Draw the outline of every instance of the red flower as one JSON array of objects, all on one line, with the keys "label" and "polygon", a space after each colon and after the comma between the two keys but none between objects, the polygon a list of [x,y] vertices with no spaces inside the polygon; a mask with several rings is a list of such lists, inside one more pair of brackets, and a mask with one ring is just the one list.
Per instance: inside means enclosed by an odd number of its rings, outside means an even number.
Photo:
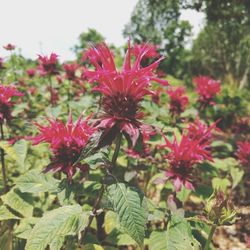
[{"label": "red flower", "polygon": [[213,130],[220,131],[216,126],[217,122],[215,122],[209,126],[208,125],[197,118],[193,123],[189,123],[188,128],[187,128],[190,139],[195,140],[199,140],[201,137],[203,142],[210,144],[213,137]]},{"label": "red flower", "polygon": [[167,91],[168,96],[169,94],[170,100],[170,112],[174,115],[179,115],[184,111],[186,106],[187,106],[189,102],[188,98],[185,94],[185,88],[183,87],[178,87],[174,89],[172,88]]},{"label": "red flower", "polygon": [[149,46],[145,46],[141,48],[139,53],[135,58],[133,65],[131,63],[131,48],[129,47],[124,60],[123,66],[121,71],[117,70],[115,65],[114,58],[108,47],[104,44],[100,44],[98,47],[89,49],[84,56],[88,58],[90,62],[95,66],[95,71],[85,70],[85,76],[92,82],[97,82],[97,86],[92,89],[101,93],[102,93],[103,97],[101,105],[102,109],[102,115],[100,118],[99,128],[104,128],[106,136],[105,141],[110,144],[118,132],[124,132],[131,140],[134,146],[141,132],[142,124],[139,120],[143,117],[139,104],[145,95],[151,94],[153,93],[149,89],[151,81],[155,81],[165,85],[168,85],[167,81],[156,78],[153,72],[157,67],[162,58],[145,67],[141,67],[141,61],[150,50]]},{"label": "red flower", "polygon": [[26,72],[30,78],[33,78],[35,76],[36,72],[36,70],[32,68],[28,69],[27,68]]},{"label": "red flower", "polygon": [[141,138],[141,143],[136,147],[127,149],[126,152],[129,156],[133,158],[140,159],[150,158],[151,156],[151,151],[148,143],[146,142],[149,141],[151,136],[155,135],[156,133],[153,129],[152,131],[152,127],[147,125],[141,125],[143,126]]},{"label": "red flower", "polygon": [[17,47],[15,45],[8,43],[10,44],[8,44],[2,47],[5,49],[10,51],[15,49]]},{"label": "red flower", "polygon": [[189,189],[194,189],[193,182],[193,173],[194,165],[202,162],[205,160],[211,161],[212,159],[206,142],[202,142],[203,138],[196,139],[192,139],[189,134],[183,134],[181,139],[179,143],[177,141],[175,136],[173,143],[171,142],[164,136],[166,144],[160,147],[165,147],[171,150],[165,157],[169,163],[169,168],[166,172],[166,179],[172,179],[174,185],[177,192],[181,190],[182,185]]},{"label": "red flower", "polygon": [[157,51],[157,46],[153,45],[155,44],[145,43],[141,43],[143,44],[135,44],[132,49],[131,53],[136,57],[138,57],[141,52],[142,51],[146,49],[147,49],[147,51],[144,56],[144,59],[149,58],[156,58],[160,57],[160,55]]},{"label": "red flower", "polygon": [[67,79],[74,81],[76,77],[75,75],[76,71],[79,67],[80,66],[76,63],[71,63],[73,64],[64,64],[63,67],[66,74],[65,78],[66,76],[66,80]]},{"label": "red flower", "polygon": [[244,141],[246,142],[238,142],[237,145],[238,145],[237,156],[240,161],[242,165],[249,166],[250,166],[250,142]]},{"label": "red flower", "polygon": [[199,95],[199,101],[203,104],[209,105],[213,105],[215,104],[213,100],[213,99],[220,91],[220,82],[206,76],[198,76],[200,77],[195,77],[193,80],[196,85],[196,90]]},{"label": "red flower", "polygon": [[6,86],[0,85],[0,123],[3,123],[5,119],[8,123],[10,121],[12,117],[11,114],[11,109],[13,105],[13,102],[11,101],[12,97],[19,96],[23,96],[23,94],[17,90],[15,86]]},{"label": "red flower", "polygon": [[51,55],[49,57],[47,56],[38,55],[39,67],[41,76],[42,75],[53,75],[58,74],[57,66],[58,60],[58,55],[54,53],[51,53]]},{"label": "red flower", "polygon": [[33,144],[36,145],[42,142],[49,143],[51,149],[53,153],[53,157],[51,162],[44,171],[46,172],[50,171],[57,172],[61,171],[65,173],[70,181],[75,173],[77,167],[83,171],[87,171],[87,166],[80,163],[76,163],[84,146],[85,146],[88,141],[90,137],[94,132],[94,129],[88,125],[88,119],[83,121],[81,117],[78,120],[74,125],[70,114],[68,121],[65,125],[61,120],[47,119],[50,126],[44,126],[36,124],[40,132],[40,134],[32,138]]}]

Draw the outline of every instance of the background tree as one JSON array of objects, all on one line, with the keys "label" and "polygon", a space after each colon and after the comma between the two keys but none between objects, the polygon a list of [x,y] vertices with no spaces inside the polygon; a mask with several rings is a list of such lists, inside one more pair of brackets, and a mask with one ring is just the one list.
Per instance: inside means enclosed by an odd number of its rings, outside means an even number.
[{"label": "background tree", "polygon": [[189,1],[185,2],[187,8],[192,8],[205,13],[206,17],[206,25],[195,40],[193,42],[190,64],[192,74],[208,74],[212,76],[228,82],[232,82],[237,84],[241,87],[246,86],[250,78],[250,8],[249,1],[245,0],[208,0],[202,1]]},{"label": "background tree", "polygon": [[96,43],[103,42],[105,39],[103,35],[99,33],[96,29],[89,28],[88,31],[84,32],[82,32],[79,36],[79,44],[75,45],[72,50],[74,51],[77,57],[77,60],[80,60],[82,56],[82,50],[88,47],[90,43],[94,44]]},{"label": "background tree", "polygon": [[161,65],[160,69],[170,74],[180,77],[182,73],[183,67],[182,59],[186,53],[185,49],[185,45],[191,33],[191,26],[189,22],[180,20],[181,8],[179,1],[173,0],[139,0],[133,11],[130,22],[126,25],[123,33],[125,37],[129,37],[132,41],[137,43],[146,42],[150,42],[159,45],[160,54],[165,54],[168,58]]}]

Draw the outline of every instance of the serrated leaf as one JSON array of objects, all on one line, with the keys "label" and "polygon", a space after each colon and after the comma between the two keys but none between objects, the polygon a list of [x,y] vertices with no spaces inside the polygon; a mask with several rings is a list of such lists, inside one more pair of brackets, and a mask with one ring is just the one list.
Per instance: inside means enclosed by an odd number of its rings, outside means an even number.
[{"label": "serrated leaf", "polygon": [[14,235],[19,238],[26,239],[28,239],[30,235],[30,233],[34,225],[34,224],[40,219],[35,217],[31,217],[29,218],[25,218],[21,220],[19,226],[18,224],[14,231]]},{"label": "serrated leaf", "polygon": [[[44,250],[47,246],[52,244],[54,248],[58,247],[61,243],[61,237],[64,237],[68,235],[75,235],[79,232],[82,231],[87,224],[89,215],[87,212],[83,212],[80,205],[74,205],[70,206],[66,206],[55,209],[44,214],[44,216],[36,223],[31,232],[26,245],[26,250]],[[58,245],[54,244],[58,243]]]},{"label": "serrated leaf", "polygon": [[0,148],[3,149],[6,154],[10,157],[15,160],[17,160],[17,156],[15,151],[14,149],[8,142],[4,141],[0,141]]},{"label": "serrated leaf", "polygon": [[165,231],[155,231],[151,233],[149,240],[149,250],[155,250],[153,249],[162,250],[167,250],[167,232]]},{"label": "serrated leaf", "polygon": [[15,152],[17,159],[18,163],[22,168],[24,165],[24,163],[27,155],[28,149],[28,142],[26,140],[22,139],[18,141],[13,145],[13,150],[14,148]]},{"label": "serrated leaf", "polygon": [[146,200],[143,194],[138,190],[136,188],[127,186],[123,183],[116,183],[107,187],[107,191],[109,199],[110,200],[114,210],[118,215],[119,221],[123,231],[129,235],[141,246],[143,245],[144,236],[145,232],[145,223],[146,225],[148,215],[147,210]]},{"label": "serrated leaf", "polygon": [[238,168],[231,168],[230,172],[232,179],[233,183],[232,188],[234,188],[239,184],[243,177],[244,173],[244,171]]},{"label": "serrated leaf", "polygon": [[58,188],[59,181],[52,177],[51,175],[47,174],[46,175],[42,173],[38,170],[31,170],[26,173],[25,174],[20,176],[16,181],[16,187],[18,187],[23,193],[25,192],[29,193],[38,194],[39,192],[43,192],[54,191]]},{"label": "serrated leaf", "polygon": [[225,192],[227,189],[227,188],[231,186],[231,182],[227,179],[225,178],[214,177],[212,180],[212,185],[213,189],[218,190],[218,189],[221,190]]},{"label": "serrated leaf", "polygon": [[2,200],[4,204],[9,206],[10,207],[14,210],[18,212],[25,217],[29,217],[32,216],[33,211],[33,207],[31,204],[31,198],[28,194],[24,194],[20,192],[20,191],[16,189],[12,189],[6,194],[2,196],[1,197]]},{"label": "serrated leaf", "polygon": [[3,206],[0,207],[0,221],[14,219],[20,219],[20,218],[12,213],[7,207],[3,205]]},{"label": "serrated leaf", "polygon": [[191,228],[187,221],[183,218],[180,217],[176,215],[172,215],[169,222],[167,231],[155,231],[151,233],[149,241],[149,250],[155,250],[153,249],[162,250],[199,250],[200,248],[198,241],[196,241],[192,235]]},{"label": "serrated leaf", "polygon": [[167,248],[165,249],[172,250],[199,250],[200,246],[198,242],[192,235],[192,233],[191,228],[189,224],[185,219],[180,217],[176,215],[172,215],[170,219],[170,221],[168,225],[166,241],[167,243]]},{"label": "serrated leaf", "polygon": [[113,229],[118,228],[119,228],[119,226],[118,217],[116,213],[112,211],[107,211],[105,214],[105,219],[104,228],[106,233],[109,234],[111,233]]}]

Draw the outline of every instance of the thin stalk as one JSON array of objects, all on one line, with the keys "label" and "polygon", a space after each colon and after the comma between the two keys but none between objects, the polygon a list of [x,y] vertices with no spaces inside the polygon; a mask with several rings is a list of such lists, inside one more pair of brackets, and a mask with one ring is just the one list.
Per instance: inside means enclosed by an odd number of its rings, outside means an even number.
[{"label": "thin stalk", "polygon": [[216,229],[217,225],[213,225],[210,230],[208,238],[205,245],[204,250],[209,250],[209,247],[212,240],[213,235]]},{"label": "thin stalk", "polygon": [[[4,189],[4,193],[6,193],[8,188],[7,185],[7,178],[5,165],[4,152],[4,151],[1,147],[1,159],[2,171],[3,181]],[[3,124],[1,122],[0,127],[1,135],[1,139],[4,140]]]},{"label": "thin stalk", "polygon": [[83,244],[83,241],[88,231],[93,220],[96,215],[99,205],[101,201],[102,197],[104,193],[105,187],[104,183],[103,181],[101,189],[98,196],[96,200],[93,208],[91,213],[89,217],[88,223],[86,227],[81,236],[80,243],[81,244]]},{"label": "thin stalk", "polygon": [[14,54],[11,52],[10,60],[11,60],[12,69],[14,76],[15,83],[17,80],[16,70],[14,58]]},{"label": "thin stalk", "polygon": [[112,159],[112,166],[113,168],[116,164],[117,159],[119,154],[121,143],[122,137],[122,133],[119,133],[119,134],[116,139],[115,149]]},{"label": "thin stalk", "polygon": [[[93,220],[96,215],[98,208],[104,193],[105,189],[105,178],[107,177],[104,177],[104,179],[102,183],[101,189],[93,207],[92,211],[89,217],[88,223],[85,229],[81,235],[80,244],[83,244],[83,241],[88,231]],[[116,140],[116,144],[114,152],[112,159],[112,166],[113,168],[116,164],[116,163],[119,153],[121,144],[122,134],[120,133],[117,138]],[[110,175],[112,174],[110,173],[109,173]]]},{"label": "thin stalk", "polygon": [[53,97],[52,82],[51,76],[49,76],[49,83],[50,97],[50,103],[52,107],[54,106]]}]

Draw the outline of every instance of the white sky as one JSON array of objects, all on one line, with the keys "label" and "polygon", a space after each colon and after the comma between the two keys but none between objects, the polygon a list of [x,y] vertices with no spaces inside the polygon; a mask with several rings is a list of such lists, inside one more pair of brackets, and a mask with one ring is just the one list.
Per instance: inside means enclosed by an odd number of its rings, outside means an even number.
[{"label": "white sky", "polygon": [[[123,45],[126,41],[121,34],[125,24],[129,21],[132,11],[138,0],[0,0],[0,57],[8,56],[8,52],[3,49],[2,46],[11,43],[22,49],[22,54],[27,57],[35,59],[38,53],[48,54],[54,52],[58,54],[61,60],[73,59],[74,55],[69,49],[77,43],[77,39],[80,33],[90,28],[94,28],[103,35],[108,43],[112,43],[117,46]],[[194,34],[198,33],[202,18],[202,15],[188,11],[182,14],[182,19],[188,19],[194,27]]]}]

